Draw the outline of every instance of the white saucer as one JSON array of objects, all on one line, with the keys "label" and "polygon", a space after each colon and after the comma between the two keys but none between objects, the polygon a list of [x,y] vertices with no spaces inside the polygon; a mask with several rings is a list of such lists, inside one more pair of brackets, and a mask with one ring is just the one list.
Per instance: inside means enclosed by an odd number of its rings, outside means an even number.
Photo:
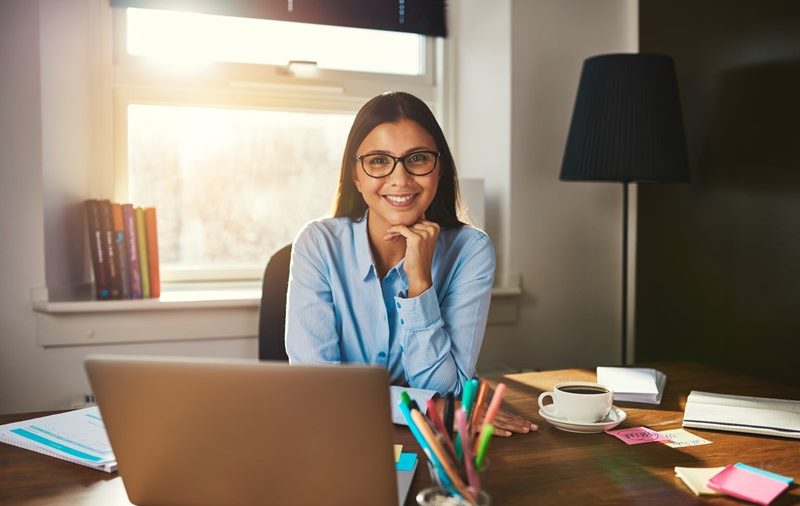
[{"label": "white saucer", "polygon": [[552,403],[539,410],[540,416],[559,429],[570,432],[581,433],[596,433],[606,431],[615,427],[624,421],[627,416],[626,412],[613,405],[611,410],[605,418],[597,422],[589,423],[585,423],[570,421],[553,413]]}]

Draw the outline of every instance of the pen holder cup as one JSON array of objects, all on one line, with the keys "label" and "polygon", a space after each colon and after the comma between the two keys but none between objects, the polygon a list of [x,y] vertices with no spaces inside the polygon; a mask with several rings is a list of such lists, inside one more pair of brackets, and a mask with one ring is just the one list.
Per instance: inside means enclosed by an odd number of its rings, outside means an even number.
[{"label": "pen holder cup", "polygon": [[[474,495],[477,501],[473,503],[467,500],[455,491],[453,487],[444,486],[438,473],[432,462],[427,462],[429,473],[434,485],[424,489],[419,492],[416,497],[417,503],[421,506],[490,506],[491,502],[491,498],[484,488],[482,488],[476,493],[470,486],[469,489]],[[489,459],[485,459],[482,466],[477,472],[482,480],[489,465]]]}]

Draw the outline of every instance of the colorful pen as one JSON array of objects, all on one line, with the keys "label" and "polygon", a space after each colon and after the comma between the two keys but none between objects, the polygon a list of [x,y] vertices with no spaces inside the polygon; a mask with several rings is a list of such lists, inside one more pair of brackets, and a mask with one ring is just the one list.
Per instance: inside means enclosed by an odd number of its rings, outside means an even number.
[{"label": "colorful pen", "polygon": [[401,394],[401,400],[408,405],[410,409],[419,409],[419,407],[415,400],[413,400],[407,392],[408,391],[402,391]]},{"label": "colorful pen", "polygon": [[504,394],[506,389],[506,385],[502,383],[497,385],[495,390],[483,421],[483,424],[489,423],[493,423],[495,417],[500,408]]},{"label": "colorful pen", "polygon": [[494,426],[489,423],[485,423],[482,428],[478,445],[478,450],[475,459],[475,464],[478,471],[482,468],[488,446],[494,431]]},{"label": "colorful pen", "polygon": [[468,426],[471,436],[477,431],[477,425],[479,422],[478,418],[479,416],[488,391],[488,382],[480,380],[479,384],[479,388],[475,403],[470,416]]},{"label": "colorful pen", "polygon": [[442,482],[445,487],[451,487],[452,485],[448,476],[438,459],[428,444],[414,420],[411,409],[402,400],[398,405],[412,433],[425,454],[433,465]]},{"label": "colorful pen", "polygon": [[[482,423],[485,427],[486,424],[493,424],[494,419],[501,406],[505,391],[506,391],[506,385],[500,382],[495,389],[495,390],[485,416]],[[477,454],[480,439],[476,439],[473,451]]]},{"label": "colorful pen", "polygon": [[464,461],[468,480],[471,487],[477,492],[480,488],[479,478],[475,468],[471,447],[471,431],[467,426],[466,413],[463,409],[459,409],[456,413],[456,423],[463,442]]},{"label": "colorful pen", "polygon": [[447,429],[447,433],[450,438],[454,437],[453,436],[454,414],[454,395],[452,392],[448,392],[445,397],[444,420],[445,428]]},{"label": "colorful pen", "polygon": [[457,492],[473,504],[475,503],[475,496],[469,491],[459,475],[457,470],[452,462],[448,461],[443,450],[436,440],[435,436],[422,415],[418,410],[412,410],[411,415],[413,420],[427,442],[432,451],[440,461]]},{"label": "colorful pen", "polygon": [[461,406],[466,412],[468,416],[471,411],[472,404],[476,393],[475,388],[476,385],[470,380],[466,380],[463,387],[462,400]]},{"label": "colorful pen", "polygon": [[436,429],[440,434],[451,452],[455,451],[449,434],[437,410],[435,401],[431,399],[426,400],[427,410],[427,414]]}]

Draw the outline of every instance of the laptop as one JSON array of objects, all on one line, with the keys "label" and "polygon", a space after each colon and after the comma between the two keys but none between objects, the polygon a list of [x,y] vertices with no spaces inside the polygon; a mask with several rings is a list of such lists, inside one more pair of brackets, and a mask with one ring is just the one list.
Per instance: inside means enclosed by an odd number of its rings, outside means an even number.
[{"label": "laptop", "polygon": [[[367,505],[403,503],[412,479],[395,471],[388,374],[384,369],[370,366],[303,366],[257,361],[119,356],[88,356],[85,367],[109,437],[130,502],[139,505],[221,505],[275,504],[288,505],[330,504]],[[398,491],[398,479],[405,490]]]}]

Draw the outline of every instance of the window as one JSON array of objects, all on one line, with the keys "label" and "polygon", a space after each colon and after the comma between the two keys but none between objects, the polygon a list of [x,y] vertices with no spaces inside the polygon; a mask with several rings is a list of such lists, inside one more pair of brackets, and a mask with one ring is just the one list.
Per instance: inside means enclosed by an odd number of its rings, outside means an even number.
[{"label": "window", "polygon": [[369,98],[386,90],[403,89],[421,96],[436,112],[433,40],[418,35],[296,23],[141,9],[115,9],[115,70],[116,200],[157,206],[162,277],[165,281],[186,280],[258,279],[270,254],[292,240],[304,223],[329,214],[334,199],[343,147],[356,110]]}]

